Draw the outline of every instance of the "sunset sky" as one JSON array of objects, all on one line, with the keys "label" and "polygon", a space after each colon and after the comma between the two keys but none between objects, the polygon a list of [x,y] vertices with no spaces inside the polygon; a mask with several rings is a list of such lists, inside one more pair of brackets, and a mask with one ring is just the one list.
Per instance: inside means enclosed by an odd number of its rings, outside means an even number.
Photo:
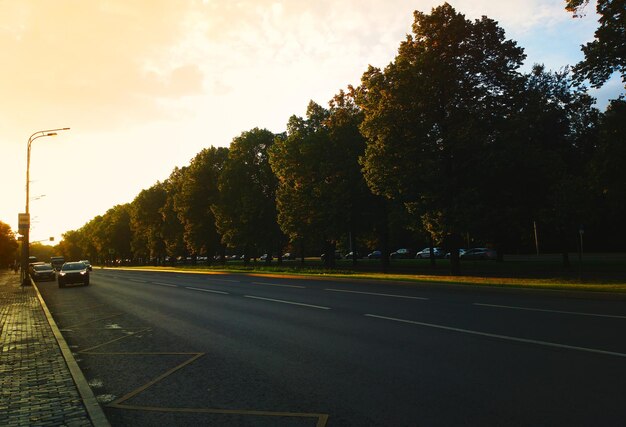
[{"label": "sunset sky", "polygon": [[[141,190],[167,178],[175,166],[185,166],[204,146],[228,146],[233,137],[256,126],[282,133],[291,114],[303,115],[309,99],[325,105],[331,97],[349,84],[357,85],[368,64],[384,68],[395,56],[397,48],[411,28],[414,10],[428,12],[442,2],[427,0],[314,0],[106,0],[0,0],[0,48],[3,58],[0,70],[0,131],[2,199],[0,206],[0,220],[17,229],[17,216],[25,207],[26,142],[33,132],[44,129],[72,127],[55,137],[40,138],[33,143],[31,163],[31,242],[54,236],[57,243],[63,232],[77,228],[117,204],[131,202]],[[507,35],[527,51],[526,71],[536,62],[555,70],[583,59],[579,45],[591,40],[598,21],[591,4],[584,19],[573,19],[560,0],[457,0],[449,3],[472,20],[484,14],[500,23]],[[624,91],[618,78],[614,78],[595,94],[600,108]]]}]

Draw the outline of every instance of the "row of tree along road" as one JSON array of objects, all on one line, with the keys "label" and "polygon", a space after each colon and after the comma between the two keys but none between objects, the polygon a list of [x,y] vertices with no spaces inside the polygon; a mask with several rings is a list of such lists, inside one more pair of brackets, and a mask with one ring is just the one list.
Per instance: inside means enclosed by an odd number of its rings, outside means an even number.
[{"label": "row of tree along road", "polygon": [[[140,192],[132,203],[116,206],[76,230],[66,232],[58,250],[68,259],[126,259],[141,262],[196,255],[212,256],[243,253],[246,260],[264,253],[280,254],[286,251],[318,256],[326,252],[381,249],[383,270],[387,268],[389,252],[399,247],[441,246],[451,253],[451,272],[460,272],[457,248],[488,245],[498,252],[532,252],[538,243],[542,250],[566,253],[580,248],[584,228],[586,249],[623,250],[626,234],[626,126],[626,102],[622,99],[612,100],[604,113],[598,110],[582,82],[588,79],[595,87],[603,84],[614,69],[625,75],[624,57],[614,56],[611,49],[624,49],[624,31],[603,35],[607,26],[623,26],[623,20],[602,20],[595,41],[585,47],[586,60],[573,69],[550,71],[536,64],[528,74],[519,71],[527,55],[494,21],[486,17],[471,22],[447,3],[427,13],[415,12],[412,33],[401,42],[395,59],[383,69],[369,66],[359,84],[340,91],[325,107],[311,101],[304,117],[290,116],[285,132],[277,134],[257,127],[239,134],[227,148],[210,146],[196,155],[187,166],[175,169],[168,178]],[[624,17],[624,1],[599,0],[598,11]],[[569,10],[578,10],[585,2],[568,1]],[[324,258],[331,267],[335,257]]]}]

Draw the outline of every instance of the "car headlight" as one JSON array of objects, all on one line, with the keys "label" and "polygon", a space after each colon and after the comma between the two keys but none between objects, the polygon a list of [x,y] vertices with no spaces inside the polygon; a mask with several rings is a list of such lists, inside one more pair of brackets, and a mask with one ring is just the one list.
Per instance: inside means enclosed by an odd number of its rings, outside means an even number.
[{"label": "car headlight", "polygon": [[62,271],[61,272],[60,270],[59,275],[62,276],[66,275],[66,273]]},{"label": "car headlight", "polygon": [[81,275],[85,275],[86,274],[86,270],[84,270],[80,272]]}]

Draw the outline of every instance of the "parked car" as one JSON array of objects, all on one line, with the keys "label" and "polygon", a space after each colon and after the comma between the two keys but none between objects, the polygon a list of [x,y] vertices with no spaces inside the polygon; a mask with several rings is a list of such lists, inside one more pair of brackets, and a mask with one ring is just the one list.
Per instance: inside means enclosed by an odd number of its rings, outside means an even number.
[{"label": "parked car", "polygon": [[411,253],[410,249],[402,248],[391,253],[390,256],[391,259],[406,259],[411,258],[412,253]]},{"label": "parked car", "polygon": [[292,252],[285,252],[287,253],[283,254],[282,258],[288,260],[295,260],[296,258],[296,254]]},{"label": "parked car", "polygon": [[[416,253],[415,258],[420,259],[429,259],[431,255],[430,254],[430,247],[427,247]],[[446,255],[443,249],[439,247],[433,247],[433,254],[435,258],[442,258]]]},{"label": "parked car", "polygon": [[92,267],[91,263],[87,260],[83,260],[79,261],[82,262],[86,265],[88,270],[91,271],[92,271],[93,268]]},{"label": "parked car", "polygon": [[358,252],[352,251],[350,252],[348,252],[345,256],[346,259],[353,259],[355,252],[356,254],[356,258],[358,259],[362,258]]},{"label": "parked car", "polygon": [[56,280],[56,272],[54,268],[53,268],[51,264],[41,263],[36,263],[31,266],[30,272],[31,278],[35,281],[51,280],[52,281]]},{"label": "parked car", "polygon": [[[340,252],[335,250],[334,257],[337,260],[342,259],[342,256]],[[326,254],[325,253],[320,255],[320,258],[323,262],[326,258]]]},{"label": "parked car", "polygon": [[261,255],[259,258],[260,261],[270,261],[274,258],[272,256],[266,253],[266,254]]},{"label": "parked car", "polygon": [[375,250],[373,251],[367,255],[367,258],[370,259],[380,259],[382,256],[382,252],[378,250]]},{"label": "parked car", "polygon": [[[463,248],[459,248],[459,256],[462,256],[467,250]],[[451,258],[451,254],[449,251],[445,256],[446,259],[450,259]]]},{"label": "parked car", "polygon": [[497,254],[495,250],[488,248],[473,248],[466,251],[460,258],[464,260],[494,260],[497,258]]},{"label": "parked car", "polygon": [[62,288],[69,284],[81,283],[85,286],[89,285],[89,271],[86,265],[82,262],[65,262],[59,272],[57,278],[59,288]]}]

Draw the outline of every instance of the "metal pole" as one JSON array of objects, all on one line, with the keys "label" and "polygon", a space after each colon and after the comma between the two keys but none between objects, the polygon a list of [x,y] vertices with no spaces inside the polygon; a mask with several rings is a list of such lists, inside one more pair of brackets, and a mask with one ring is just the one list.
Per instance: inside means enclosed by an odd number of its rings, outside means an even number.
[{"label": "metal pole", "polygon": [[536,221],[533,221],[534,235],[535,241],[536,251],[537,257],[539,254],[539,250],[538,237]]}]

